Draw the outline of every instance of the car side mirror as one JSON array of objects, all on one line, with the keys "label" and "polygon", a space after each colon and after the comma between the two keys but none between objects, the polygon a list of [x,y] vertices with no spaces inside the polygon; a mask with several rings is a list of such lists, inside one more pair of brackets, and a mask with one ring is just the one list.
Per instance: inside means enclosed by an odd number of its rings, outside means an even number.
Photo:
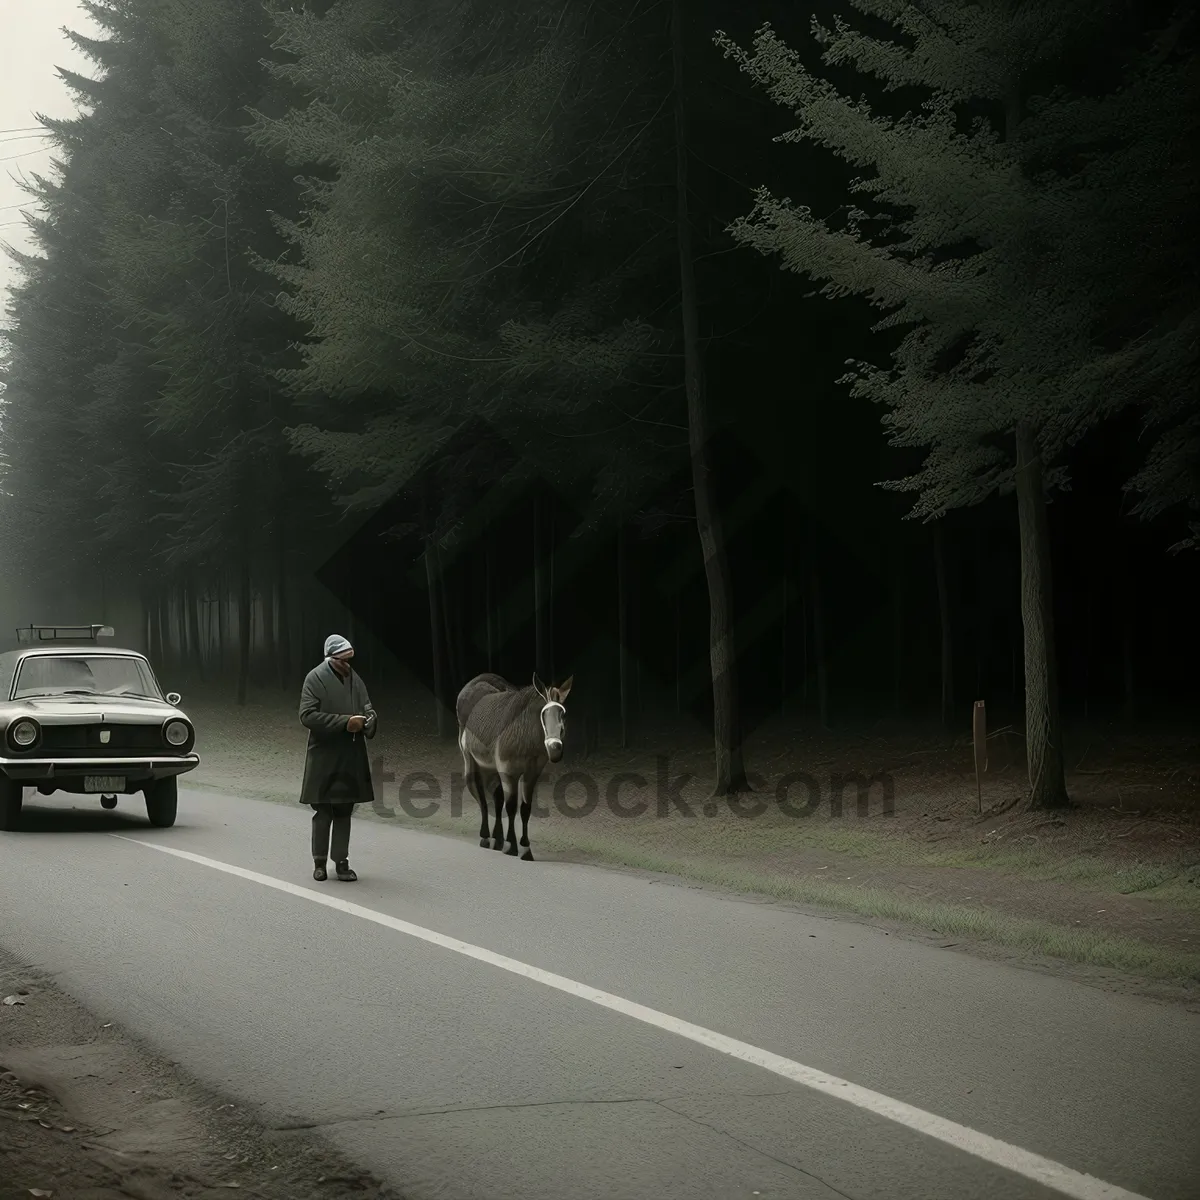
[{"label": "car side mirror", "polygon": [[178,706],[181,702],[182,698],[180,694],[176,692],[171,692],[166,695],[167,702],[173,706]]}]

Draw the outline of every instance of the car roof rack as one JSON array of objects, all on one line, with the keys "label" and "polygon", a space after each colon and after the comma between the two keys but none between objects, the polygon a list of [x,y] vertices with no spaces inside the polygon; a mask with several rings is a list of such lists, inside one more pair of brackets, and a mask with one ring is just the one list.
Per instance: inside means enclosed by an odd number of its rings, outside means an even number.
[{"label": "car roof rack", "polygon": [[109,638],[115,636],[112,626],[97,624],[80,626],[32,625],[25,627],[18,627],[16,631],[18,643],[29,645],[39,643],[68,641],[69,642],[96,642],[100,637]]}]

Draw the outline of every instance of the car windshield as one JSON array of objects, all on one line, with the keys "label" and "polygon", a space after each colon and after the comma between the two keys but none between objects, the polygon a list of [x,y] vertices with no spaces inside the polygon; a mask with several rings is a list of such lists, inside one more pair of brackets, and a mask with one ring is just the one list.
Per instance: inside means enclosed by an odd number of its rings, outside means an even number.
[{"label": "car windshield", "polygon": [[45,696],[76,695],[120,696],[162,699],[146,663],[135,657],[76,654],[72,655],[36,656],[25,659],[19,668],[13,699]]}]

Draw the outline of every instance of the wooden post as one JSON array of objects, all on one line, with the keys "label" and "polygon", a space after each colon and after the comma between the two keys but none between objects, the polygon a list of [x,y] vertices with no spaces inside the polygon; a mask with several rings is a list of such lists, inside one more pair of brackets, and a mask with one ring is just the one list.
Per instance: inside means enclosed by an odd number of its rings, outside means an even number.
[{"label": "wooden post", "polygon": [[986,717],[985,701],[978,700],[974,703],[972,724],[975,768],[977,787],[977,813],[982,814],[981,777],[987,768]]}]

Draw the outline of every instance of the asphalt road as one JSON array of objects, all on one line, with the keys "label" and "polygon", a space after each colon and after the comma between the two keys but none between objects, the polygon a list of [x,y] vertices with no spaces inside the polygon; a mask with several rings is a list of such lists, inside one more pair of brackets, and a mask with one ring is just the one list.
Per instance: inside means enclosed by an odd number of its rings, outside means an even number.
[{"label": "asphalt road", "polygon": [[[0,944],[45,971],[99,1015],[117,1021],[197,1077],[280,1126],[319,1127],[340,1148],[416,1200],[730,1200],[754,1196],[811,1200],[1044,1200],[1066,1194],[1085,1200],[1194,1200],[1200,1193],[1200,1015],[906,940],[871,927],[568,863],[527,863],[443,837],[356,820],[351,848],[358,884],[311,881],[308,810],[186,790],[176,828],[153,831],[135,801],[107,814],[90,801],[58,797],[27,803],[27,830],[0,836]],[[1062,1165],[1044,1184],[1022,1174],[1022,1151]],[[966,1128],[939,1138],[938,1117]],[[349,909],[312,902],[315,893]]]}]

